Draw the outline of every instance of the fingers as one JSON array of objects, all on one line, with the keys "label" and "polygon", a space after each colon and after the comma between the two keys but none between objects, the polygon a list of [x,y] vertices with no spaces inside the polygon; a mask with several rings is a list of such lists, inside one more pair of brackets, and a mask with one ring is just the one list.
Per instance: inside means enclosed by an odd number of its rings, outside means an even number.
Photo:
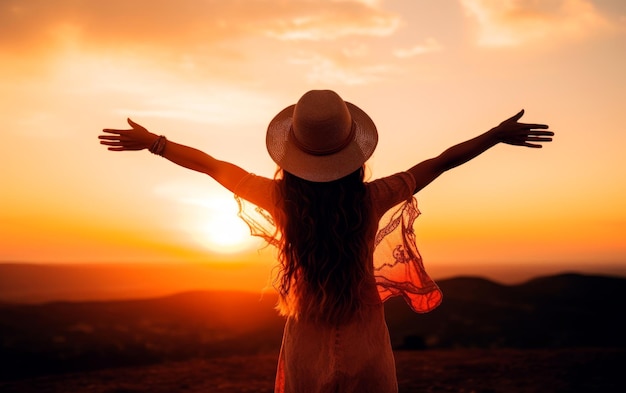
[{"label": "fingers", "polygon": [[128,130],[124,129],[125,130],[117,129],[103,129],[102,131],[106,133],[109,133],[121,135],[128,132],[133,131],[132,129]]},{"label": "fingers", "polygon": [[523,123],[519,123],[520,127],[521,125],[523,129],[548,129],[549,127],[548,125],[544,124],[535,124]]},{"label": "fingers", "polygon": [[108,147],[107,150],[112,151],[134,151],[141,150],[141,148],[139,147]]},{"label": "fingers", "polygon": [[527,135],[532,136],[554,136],[554,132],[550,131],[543,131],[533,130],[529,130],[527,133]]},{"label": "fingers", "polygon": [[[540,124],[520,124],[518,123],[514,125],[509,125],[506,135],[502,141],[507,144],[532,148],[541,148],[543,143],[551,142],[555,132],[550,131],[546,131],[544,127],[537,127],[540,126],[545,126]],[[541,128],[539,129],[532,129],[534,128]]]},{"label": "fingers", "polygon": [[532,148],[541,148],[544,146],[538,143],[532,143],[526,140],[523,141],[513,141],[507,142],[508,144],[516,146],[520,146]]},{"label": "fingers", "polygon": [[520,145],[533,148],[539,148],[543,147],[542,143],[552,142],[552,137],[549,137],[527,136],[524,140]]},{"label": "fingers", "polygon": [[[101,140],[100,143],[102,145],[118,148],[122,149],[125,148],[126,145],[122,143],[123,142],[117,140],[109,141],[105,140]],[[111,150],[111,148],[108,149]]]},{"label": "fingers", "polygon": [[522,143],[519,143],[519,145],[528,147],[533,148],[541,148],[544,146],[540,143],[546,143],[552,141],[553,132],[538,131],[538,132],[527,135],[524,139]]},{"label": "fingers", "polygon": [[144,127],[136,123],[129,118],[127,118],[127,121],[130,126],[134,129],[145,129]]},{"label": "fingers", "polygon": [[125,137],[121,136],[123,135],[100,135],[99,134],[98,139],[103,140],[120,140]]},{"label": "fingers", "polygon": [[133,129],[126,130],[114,129],[104,129],[102,130],[105,135],[99,135],[98,138],[101,144],[111,146],[127,146],[133,143],[133,139],[130,133]]},{"label": "fingers", "polygon": [[523,109],[515,115],[502,122],[501,125],[512,123],[517,123],[518,120],[522,117],[524,113],[524,109]]},{"label": "fingers", "polygon": [[104,135],[99,135],[98,138],[100,140],[100,144],[110,146],[121,146],[121,143],[120,136]]},{"label": "fingers", "polygon": [[515,122],[516,122],[524,115],[525,111],[523,108],[521,111],[509,119]]},{"label": "fingers", "polygon": [[552,141],[552,138],[547,136],[529,136],[525,138],[528,141],[545,141],[547,142]]},{"label": "fingers", "polygon": [[141,150],[147,147],[145,141],[142,137],[147,131],[145,128],[129,119],[128,117],[127,122],[133,128],[129,129],[103,129],[102,131],[105,135],[99,135],[100,144],[107,146],[109,151]]},{"label": "fingers", "polygon": [[136,142],[131,142],[115,140],[101,140],[100,143],[102,145],[108,146],[108,150],[113,151],[138,150],[143,150],[144,146]]},{"label": "fingers", "polygon": [[140,150],[145,147],[139,142],[131,138],[127,137],[123,135],[101,135],[97,137],[99,138],[101,145],[109,146],[107,150],[113,151],[136,150]]},{"label": "fingers", "polygon": [[[550,142],[552,141],[552,137],[554,134],[553,132],[543,131],[537,131],[535,132],[531,132],[523,136],[522,140],[524,144],[526,144],[532,142]],[[534,146],[530,146],[528,147],[532,147]]]},{"label": "fingers", "polygon": [[530,130],[533,129],[547,129],[550,127],[546,124],[530,123],[518,123],[518,122],[524,114],[526,110],[522,109],[521,111],[507,120],[508,121],[517,123],[517,125],[522,127],[522,129]]},{"label": "fingers", "polygon": [[100,144],[110,146],[126,146],[130,145],[134,143],[134,141],[122,135],[99,135],[98,138],[100,140]]}]

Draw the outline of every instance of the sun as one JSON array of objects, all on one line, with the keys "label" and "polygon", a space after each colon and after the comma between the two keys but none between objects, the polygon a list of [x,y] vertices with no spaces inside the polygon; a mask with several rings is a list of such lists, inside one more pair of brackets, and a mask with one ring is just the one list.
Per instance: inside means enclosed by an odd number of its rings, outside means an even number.
[{"label": "sun", "polygon": [[250,248],[256,243],[254,238],[250,234],[250,229],[237,215],[238,211],[237,204],[234,199],[219,196],[215,196],[207,200],[203,207],[202,211],[198,214],[194,231],[194,238],[201,246],[214,252],[226,254],[241,252]]}]

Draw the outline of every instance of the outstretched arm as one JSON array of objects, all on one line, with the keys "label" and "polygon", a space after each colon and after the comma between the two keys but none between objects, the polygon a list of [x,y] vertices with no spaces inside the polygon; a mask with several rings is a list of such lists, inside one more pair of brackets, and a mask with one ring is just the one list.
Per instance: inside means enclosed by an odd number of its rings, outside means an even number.
[{"label": "outstretched arm", "polygon": [[519,123],[519,119],[524,115],[524,109],[514,116],[504,121],[494,128],[474,138],[449,148],[437,157],[424,161],[409,169],[416,181],[415,193],[423,188],[444,172],[467,162],[499,143],[536,148],[542,148],[541,142],[550,142],[554,133],[550,131],[542,131],[548,129],[548,125]]},{"label": "outstretched arm", "polygon": [[[163,157],[176,164],[192,170],[207,174],[212,177],[222,185],[232,192],[247,173],[245,170],[233,164],[223,161],[218,160],[199,150],[170,141],[165,142],[164,148],[159,153]],[[132,129],[119,130],[115,129],[103,129],[104,135],[99,135],[100,143],[107,146],[109,151],[121,151],[150,149],[160,137],[150,132],[142,126],[129,119],[127,120]]]}]

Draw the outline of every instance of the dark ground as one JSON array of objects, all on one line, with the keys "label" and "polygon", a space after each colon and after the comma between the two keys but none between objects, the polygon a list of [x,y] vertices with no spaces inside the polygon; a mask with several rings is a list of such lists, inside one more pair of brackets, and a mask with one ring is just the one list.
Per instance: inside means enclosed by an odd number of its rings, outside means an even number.
[{"label": "dark ground", "polygon": [[[35,304],[0,303],[0,393],[22,392],[27,393],[115,393],[272,392],[284,321],[274,310],[275,298],[268,295],[260,299],[258,294],[216,291],[196,291],[157,298],[128,300],[71,302],[63,301]],[[400,297],[386,302],[385,314],[396,359],[400,392],[626,392],[626,317],[622,311],[626,300],[626,278],[562,274],[537,278],[518,285],[507,286],[477,277],[460,277],[439,281],[445,299],[440,307],[426,314],[415,314]]]},{"label": "dark ground", "polygon": [[[396,358],[400,393],[423,392],[626,392],[626,380],[623,374],[626,363],[626,349],[591,348],[570,349],[466,349],[411,351],[396,351]],[[273,382],[277,358],[275,353],[252,356],[234,356],[222,358],[189,360],[156,365],[63,374],[0,383],[0,391],[6,393],[55,393],[59,392],[120,393],[185,393],[206,392],[229,393],[242,392],[269,393],[273,391]]]}]

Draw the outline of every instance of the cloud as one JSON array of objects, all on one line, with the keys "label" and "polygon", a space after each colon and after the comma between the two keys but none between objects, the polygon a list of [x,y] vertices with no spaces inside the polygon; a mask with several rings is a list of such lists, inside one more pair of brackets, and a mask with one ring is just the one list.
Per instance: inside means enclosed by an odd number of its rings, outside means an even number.
[{"label": "cloud", "polygon": [[259,22],[259,30],[264,31],[268,36],[283,40],[310,40],[314,41],[329,40],[352,36],[388,36],[394,33],[399,25],[399,19],[395,16],[377,9],[355,3],[341,2],[334,2],[322,7],[311,7],[306,13],[292,12],[295,10],[287,10],[286,14],[280,15],[276,18],[269,18]]},{"label": "cloud", "polygon": [[296,65],[304,65],[308,67],[307,78],[308,82],[315,84],[321,84],[332,85],[336,84],[355,85],[361,85],[379,81],[389,74],[393,72],[394,67],[390,65],[381,63],[371,63],[363,62],[357,59],[352,59],[351,56],[344,54],[328,55],[312,52],[299,52],[290,59],[290,63]]},{"label": "cloud", "polygon": [[443,50],[443,46],[434,38],[427,38],[422,44],[418,44],[410,48],[406,49],[397,49],[393,51],[394,55],[399,58],[408,58],[425,54],[429,53],[436,52]]},{"label": "cloud", "polygon": [[[103,64],[112,64],[118,68],[132,68],[138,62],[145,69],[159,69],[182,78],[228,80],[238,85],[258,85],[264,82],[257,76],[268,71],[274,72],[278,64],[287,64],[299,50],[309,53],[299,64],[308,65],[309,69],[283,72],[284,79],[307,75],[310,81],[336,80],[340,83],[354,84],[373,80],[383,71],[378,59],[369,52],[371,40],[393,35],[401,23],[401,16],[384,9],[382,0],[179,0],[175,2],[144,0],[54,0],[1,0],[0,5],[0,69],[6,74],[23,74],[23,63],[37,71],[49,72],[48,68],[65,58],[78,59],[70,68],[79,69],[86,68],[85,59],[99,58]],[[346,62],[347,58],[359,58],[352,63]],[[341,83],[340,75],[348,78]]]},{"label": "cloud", "polygon": [[64,36],[70,31],[73,38],[81,38],[84,42],[92,44],[106,44],[120,46],[190,44],[205,45],[259,34],[282,40],[328,40],[351,36],[383,36],[391,34],[398,26],[398,17],[379,8],[375,1],[324,1],[232,0],[179,0],[175,2],[111,0],[105,1],[49,0],[4,0],[0,5],[0,46],[13,49],[44,47]]},{"label": "cloud", "polygon": [[459,0],[467,15],[476,20],[478,27],[477,43],[481,46],[488,47],[501,47],[522,45],[533,41],[567,39],[584,37],[608,28],[611,23],[594,6],[590,1],[585,0]]}]

